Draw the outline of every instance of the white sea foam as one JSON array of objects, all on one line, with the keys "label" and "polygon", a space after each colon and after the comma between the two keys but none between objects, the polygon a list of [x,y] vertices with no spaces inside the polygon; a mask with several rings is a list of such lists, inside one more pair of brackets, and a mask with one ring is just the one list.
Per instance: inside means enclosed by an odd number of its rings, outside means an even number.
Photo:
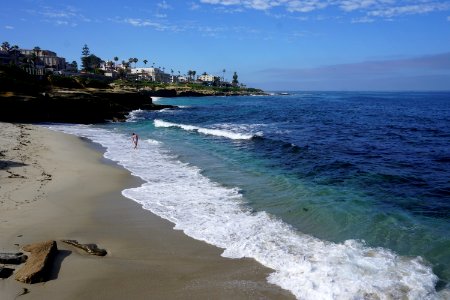
[{"label": "white sea foam", "polygon": [[161,100],[162,99],[164,98],[162,97],[158,97],[152,96],[151,99],[152,97],[152,102],[157,102]]},{"label": "white sea foam", "polygon": [[150,140],[146,143],[141,143],[137,150],[130,149],[129,136],[87,126],[64,126],[50,126],[49,128],[86,137],[106,147],[105,157],[115,161],[146,181],[141,187],[123,190],[123,195],[141,204],[144,208],[174,223],[176,229],[182,230],[189,236],[223,248],[223,256],[234,258],[249,257],[274,270],[269,276],[268,281],[290,291],[299,299],[435,299],[440,297],[434,289],[437,278],[420,257],[414,258],[400,257],[388,249],[367,247],[361,242],[350,240],[338,244],[324,241],[298,232],[288,225],[264,212],[254,213],[245,206],[242,196],[236,188],[225,188],[203,176],[198,168],[178,161],[165,149],[163,144]]},{"label": "white sea foam", "polygon": [[131,111],[127,116],[127,122],[136,122],[145,118],[141,115],[146,111],[139,109],[137,110]]},{"label": "white sea foam", "polygon": [[220,129],[210,128],[206,128],[190,125],[180,124],[168,122],[161,120],[156,119],[154,122],[155,127],[164,127],[168,128],[171,127],[175,127],[180,128],[187,131],[195,131],[203,134],[216,136],[223,137],[235,140],[248,140],[254,137],[254,135],[250,134],[236,132]]}]

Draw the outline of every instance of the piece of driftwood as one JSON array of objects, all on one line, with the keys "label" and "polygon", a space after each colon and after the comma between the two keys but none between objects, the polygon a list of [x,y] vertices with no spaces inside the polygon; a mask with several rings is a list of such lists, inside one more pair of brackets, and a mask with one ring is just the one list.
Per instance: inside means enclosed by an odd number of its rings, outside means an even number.
[{"label": "piece of driftwood", "polygon": [[62,240],[62,242],[69,244],[83,250],[89,254],[94,255],[100,256],[104,256],[108,253],[107,252],[105,249],[101,249],[95,244],[82,244],[80,243],[76,240]]},{"label": "piece of driftwood", "polygon": [[43,242],[27,245],[22,248],[25,252],[30,252],[30,256],[24,266],[18,270],[15,276],[15,280],[25,283],[32,283],[43,282],[47,280],[49,273],[51,269],[51,265],[55,256],[57,252],[57,246],[56,241],[51,240]]}]

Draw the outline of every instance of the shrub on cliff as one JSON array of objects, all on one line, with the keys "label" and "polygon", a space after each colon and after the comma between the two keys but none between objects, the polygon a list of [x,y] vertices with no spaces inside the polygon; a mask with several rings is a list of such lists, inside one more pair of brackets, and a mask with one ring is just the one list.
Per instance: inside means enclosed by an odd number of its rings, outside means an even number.
[{"label": "shrub on cliff", "polygon": [[49,77],[48,75],[48,80],[52,86],[57,87],[64,88],[68,88],[79,89],[84,87],[77,81],[72,77],[69,77],[57,75],[50,75]]},{"label": "shrub on cliff", "polygon": [[12,92],[28,94],[34,94],[39,93],[46,90],[47,86],[47,81],[38,77],[30,75],[19,67],[12,65],[0,65],[0,92]]}]

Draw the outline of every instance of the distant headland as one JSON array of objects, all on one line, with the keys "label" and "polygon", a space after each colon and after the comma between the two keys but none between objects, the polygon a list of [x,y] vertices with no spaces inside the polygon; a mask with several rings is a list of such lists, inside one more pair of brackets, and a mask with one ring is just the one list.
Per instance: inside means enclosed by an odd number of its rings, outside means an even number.
[{"label": "distant headland", "polygon": [[[196,77],[196,71],[190,70],[183,76],[179,70],[175,76],[173,70],[166,74],[165,68],[156,67],[142,68],[132,67],[132,62],[136,65],[138,58],[131,58],[119,64],[118,57],[105,61],[91,53],[86,44],[82,49],[82,67],[80,71],[76,62],[68,63],[54,52],[36,47],[31,50],[21,49],[17,46],[12,46],[7,42],[3,42],[0,48],[0,92],[1,106],[0,121],[21,122],[54,122],[95,123],[109,121],[123,121],[129,112],[136,109],[156,110],[176,107],[154,104],[151,100],[151,96],[164,97],[193,97],[210,96],[259,95],[266,94],[262,90],[248,87],[238,82],[238,74],[234,71],[232,83],[225,81],[224,77],[210,75],[206,72]],[[144,65],[148,61],[143,59]]]}]

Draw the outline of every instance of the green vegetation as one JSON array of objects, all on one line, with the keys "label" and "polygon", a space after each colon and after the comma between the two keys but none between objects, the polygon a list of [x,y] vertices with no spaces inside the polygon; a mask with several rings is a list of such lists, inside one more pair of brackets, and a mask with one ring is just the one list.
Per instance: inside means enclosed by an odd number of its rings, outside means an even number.
[{"label": "green vegetation", "polygon": [[[153,70],[137,73],[132,71],[132,64],[136,68],[139,59],[131,57],[127,60],[122,60],[122,64],[118,65],[119,60],[117,56],[106,62],[91,52],[86,43],[81,50],[81,73],[77,73],[78,65],[75,60],[65,66],[53,66],[45,65],[41,57],[46,55],[46,51],[37,46],[23,54],[18,46],[12,46],[7,42],[2,42],[2,51],[8,54],[7,60],[9,67],[1,65],[0,76],[0,91],[8,91],[18,94],[40,93],[54,89],[82,89],[93,88],[100,89],[121,88],[129,91],[146,91],[156,96],[164,93],[168,97],[180,96],[229,95],[262,94],[263,90],[246,88],[244,84],[239,84],[238,75],[234,71],[232,83],[225,81],[226,68],[222,70],[222,77],[208,75],[207,71],[201,74],[206,77],[197,76],[197,70],[188,70],[187,75],[183,75],[177,70],[178,75],[174,76],[175,70],[170,68],[170,75],[165,72],[166,67],[155,67],[155,62],[152,63]],[[145,66],[149,63],[147,59],[141,59]],[[104,76],[107,71],[108,76]]]},{"label": "green vegetation", "polygon": [[90,72],[96,74],[103,74],[103,71],[99,69],[102,62],[103,62],[102,59],[93,54],[90,53],[89,47],[85,44],[83,48],[82,49],[82,55],[81,59],[82,63],[82,69],[85,71]]},{"label": "green vegetation", "polygon": [[118,79],[113,82],[113,85],[117,87],[130,89],[155,91],[162,90],[174,90],[178,92],[194,92],[206,95],[225,94],[261,94],[265,93],[262,90],[253,88],[248,88],[236,86],[211,86],[205,85],[198,83],[167,83],[155,82],[147,80],[134,80]]},{"label": "green vegetation", "polygon": [[28,94],[32,95],[43,92],[47,89],[47,80],[41,80],[35,76],[30,75],[22,69],[14,65],[0,65],[0,92],[4,93],[7,92],[12,92],[24,94]]}]

